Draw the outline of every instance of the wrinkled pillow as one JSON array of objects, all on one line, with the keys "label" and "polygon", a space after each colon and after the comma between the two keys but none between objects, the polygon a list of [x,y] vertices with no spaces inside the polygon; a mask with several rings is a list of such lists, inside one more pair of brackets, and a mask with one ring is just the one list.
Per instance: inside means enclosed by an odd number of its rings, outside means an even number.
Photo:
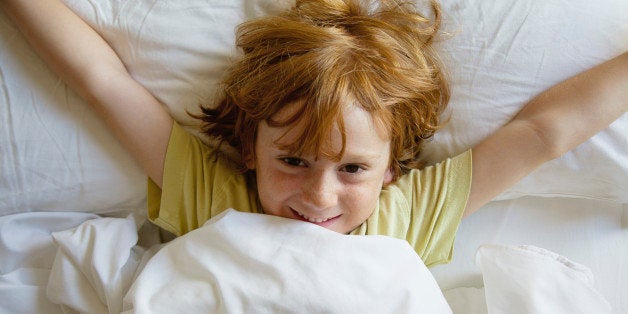
[{"label": "wrinkled pillow", "polygon": [[[443,28],[449,33],[440,45],[450,75],[452,95],[448,114],[450,121],[425,148],[426,160],[433,163],[466,150],[506,123],[535,95],[563,80],[628,50],[628,20],[624,17],[628,9],[628,2],[621,0],[590,1],[580,0],[566,2],[546,1],[484,1],[473,0],[469,1],[442,1],[446,24]],[[527,195],[577,197],[624,202],[628,202],[628,143],[628,115],[624,114],[608,128],[562,157],[545,164],[510,189],[501,194],[497,199],[509,199]]]},{"label": "wrinkled pillow", "polygon": [[[450,121],[425,148],[425,158],[428,163],[434,163],[461,152],[474,145],[511,119],[529,99],[554,84],[628,50],[628,23],[622,12],[628,12],[628,2],[617,0],[598,2],[578,0],[569,3],[541,2],[529,0],[512,3],[494,1],[442,1],[445,18],[444,33],[438,45],[449,73],[453,92],[449,110],[446,114]],[[217,84],[230,63],[238,54],[234,47],[234,30],[239,22],[287,7],[295,1],[260,1],[234,1],[211,7],[194,2],[186,3],[162,2],[149,4],[140,2],[112,10],[134,36],[111,36],[111,41],[136,77],[160,98],[180,122],[192,126],[197,124],[185,111],[198,112],[198,103],[210,103],[216,93]],[[579,197],[628,202],[628,191],[622,187],[628,183],[628,115],[624,115],[607,129],[563,157],[547,163],[512,188],[500,195],[497,199],[509,199],[526,195]],[[103,25],[100,21],[100,29],[120,29],[120,25]],[[141,26],[131,22],[142,20]]]},{"label": "wrinkled pillow", "polygon": [[[628,2],[617,0],[597,2],[578,0],[568,3],[518,1],[512,4],[498,1],[457,1],[442,1],[446,22],[444,29],[449,32],[439,44],[450,74],[453,93],[450,107],[451,122],[426,146],[425,157],[430,164],[465,150],[508,121],[528,99],[551,85],[628,49],[628,22],[622,14],[628,11]],[[0,109],[0,215],[32,211],[80,211],[104,214],[124,215],[130,211],[144,212],[145,196],[145,175],[85,103],[62,83],[33,52],[4,14],[0,14]],[[170,111],[177,120],[194,131],[197,124],[186,112],[198,112],[199,103],[209,103],[216,95],[217,84],[230,63],[238,54],[234,46],[234,29],[241,21],[286,8],[293,0],[273,1],[269,0],[161,1],[65,0],[68,4],[113,46],[133,76],[150,90]],[[548,163],[499,197],[514,198],[524,195],[581,197],[628,202],[628,190],[624,189],[628,176],[628,116],[624,115],[609,128],[563,157]]]}]

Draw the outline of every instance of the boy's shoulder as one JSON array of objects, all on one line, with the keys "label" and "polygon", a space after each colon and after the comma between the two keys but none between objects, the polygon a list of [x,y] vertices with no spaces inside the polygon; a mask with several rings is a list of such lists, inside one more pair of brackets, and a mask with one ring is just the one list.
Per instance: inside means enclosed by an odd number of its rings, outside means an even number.
[{"label": "boy's shoulder", "polygon": [[187,150],[191,149],[204,157],[206,162],[218,163],[223,164],[234,171],[243,174],[244,172],[243,164],[237,151],[232,147],[215,139],[204,136],[196,127],[182,125],[175,121],[172,130],[170,140],[168,144],[168,150]]}]

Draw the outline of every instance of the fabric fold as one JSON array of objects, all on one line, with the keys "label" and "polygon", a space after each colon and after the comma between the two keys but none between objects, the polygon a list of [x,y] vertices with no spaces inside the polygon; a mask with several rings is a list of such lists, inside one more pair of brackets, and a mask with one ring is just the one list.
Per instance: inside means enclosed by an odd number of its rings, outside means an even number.
[{"label": "fabric fold", "polygon": [[133,249],[138,239],[135,218],[131,215],[125,219],[121,218],[105,218],[87,221],[75,228],[58,232],[52,234],[54,241],[59,246],[52,268],[47,288],[48,298],[53,302],[76,311],[94,313],[119,313],[122,306],[122,299],[133,277],[139,261]]}]

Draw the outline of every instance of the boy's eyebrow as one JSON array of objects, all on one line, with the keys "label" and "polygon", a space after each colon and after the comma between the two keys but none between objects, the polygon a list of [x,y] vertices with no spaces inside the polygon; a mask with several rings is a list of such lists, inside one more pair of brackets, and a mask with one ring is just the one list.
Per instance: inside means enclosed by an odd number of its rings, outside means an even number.
[{"label": "boy's eyebrow", "polygon": [[[345,152],[341,157],[341,161],[344,160],[348,162],[370,163],[371,161],[379,159],[383,157],[388,157],[383,154],[378,152],[363,152],[365,153],[356,152],[354,153],[345,151]],[[291,154],[293,152],[289,149],[283,149],[275,143],[273,143],[273,147],[278,151],[287,153]]]},{"label": "boy's eyebrow", "polygon": [[352,154],[349,152],[345,152],[345,153],[342,158],[342,159],[366,161],[366,162],[374,160],[380,158],[382,158],[382,154],[380,153],[375,152],[371,153],[360,153]]}]

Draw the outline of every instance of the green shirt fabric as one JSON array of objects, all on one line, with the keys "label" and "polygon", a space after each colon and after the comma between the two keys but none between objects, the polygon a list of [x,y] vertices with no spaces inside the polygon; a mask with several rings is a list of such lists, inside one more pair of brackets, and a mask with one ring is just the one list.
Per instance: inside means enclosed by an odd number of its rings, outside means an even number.
[{"label": "green shirt fabric", "polygon": [[[471,181],[471,150],[421,170],[414,170],[403,176],[396,182],[384,188],[381,192],[379,202],[372,215],[360,226],[351,232],[352,235],[384,235],[407,240],[428,267],[436,264],[445,263],[451,260],[455,234],[459,226],[469,193]],[[171,135],[165,160],[162,189],[148,179],[148,216],[151,221],[168,231],[178,236],[200,227],[208,220],[229,208],[252,213],[263,213],[254,189],[249,189],[244,175],[236,170],[236,166],[225,158],[217,157],[213,149],[175,123]]]}]

